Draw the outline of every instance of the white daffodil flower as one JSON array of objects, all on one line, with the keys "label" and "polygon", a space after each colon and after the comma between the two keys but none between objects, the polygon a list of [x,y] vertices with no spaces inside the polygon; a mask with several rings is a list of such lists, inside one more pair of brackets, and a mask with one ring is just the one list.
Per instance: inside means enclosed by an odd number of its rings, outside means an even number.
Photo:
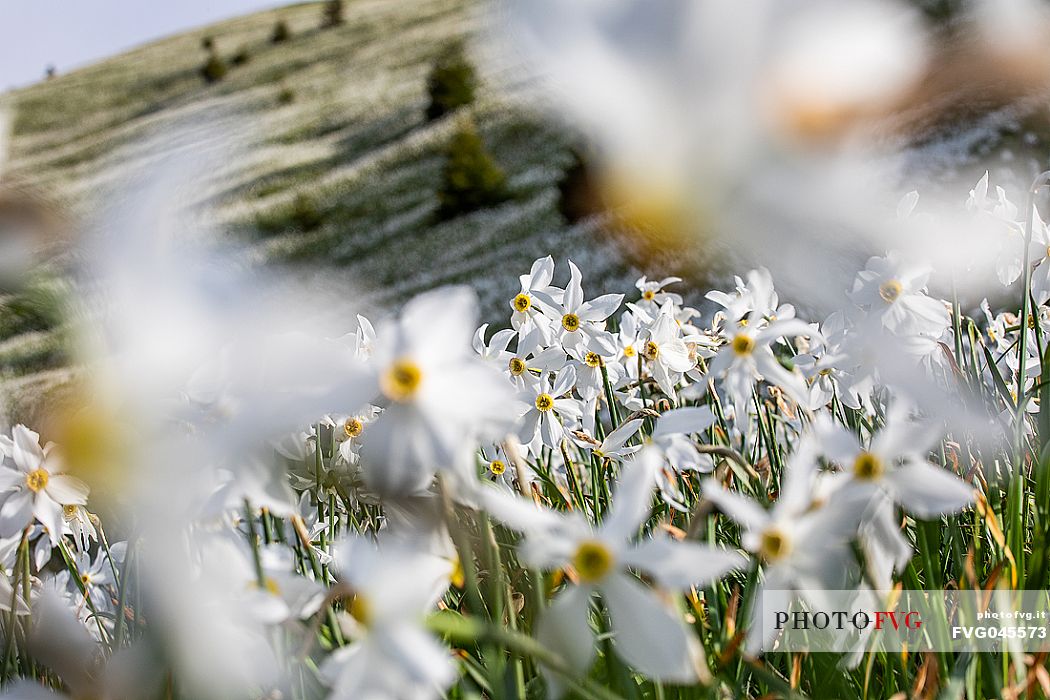
[{"label": "white daffodil flower", "polygon": [[662,414],[656,421],[652,434],[644,440],[643,451],[659,453],[666,464],[677,471],[709,471],[713,466],[711,458],[699,452],[696,447],[696,443],[687,436],[700,433],[711,427],[716,421],[716,417],[708,406],[698,406],[673,409]]},{"label": "white daffodil flower", "polygon": [[105,551],[100,549],[93,558],[87,553],[79,553],[74,556],[74,564],[79,580],[75,590],[79,591],[82,586],[85,595],[90,598],[95,609],[106,611],[112,607],[113,592],[111,588],[115,581],[113,573],[114,567]]},{"label": "white daffodil flower", "polygon": [[300,430],[288,433],[271,441],[276,453],[288,460],[295,462],[300,462],[312,458],[316,445],[316,438],[314,429],[312,425],[308,430]]},{"label": "white daffodil flower", "polygon": [[[20,585],[17,595],[12,587],[12,577],[20,551],[21,537],[13,537],[0,539],[0,596],[0,610],[10,613],[12,598],[14,598],[17,613],[21,615],[29,612],[28,601],[23,600]],[[45,536],[43,527],[37,523],[30,528],[29,538],[31,542],[35,542],[32,558],[37,572],[42,572],[42,568],[50,558],[52,551],[52,545],[49,537]]]},{"label": "white daffodil flower", "polygon": [[893,574],[902,572],[914,553],[907,539],[902,533],[896,511],[891,500],[881,494],[873,497],[865,511],[858,528],[858,540],[873,587],[880,595],[886,595],[893,589]]},{"label": "white daffodil flower", "polygon": [[661,495],[666,503],[679,510],[686,511],[673,474],[688,471],[710,472],[715,465],[711,456],[699,452],[695,441],[689,436],[706,430],[717,421],[709,406],[675,408],[657,418],[652,434],[645,438],[637,459],[642,462],[655,474]]},{"label": "white daffodil flower", "polygon": [[510,458],[502,445],[495,445],[481,451],[481,465],[485,473],[485,477],[492,481],[508,486],[510,485],[516,465]]},{"label": "white daffodil flower", "polygon": [[512,329],[505,329],[495,332],[486,344],[485,338],[489,324],[485,323],[480,326],[475,333],[472,342],[473,349],[483,359],[494,363],[501,368],[505,367],[513,354],[507,350],[510,343],[517,335],[516,331]]},{"label": "white daffodil flower", "polygon": [[221,518],[224,513],[241,508],[246,499],[259,507],[265,508],[276,515],[282,516],[291,515],[294,509],[294,494],[284,474],[275,469],[268,460],[257,454],[250,454],[245,456],[236,471],[222,468],[215,469],[207,475],[217,482],[217,486],[212,494],[201,507],[201,515]]},{"label": "white daffodil flower", "polygon": [[571,360],[570,364],[576,369],[576,381],[575,388],[582,400],[589,402],[602,395],[604,390],[604,379],[602,371],[603,364],[611,386],[619,382],[624,373],[622,368],[612,357],[604,357],[598,353],[578,347],[572,347],[568,349]]},{"label": "white daffodil flower", "polygon": [[[1037,207],[1033,205],[1032,211],[1031,230],[1031,239],[1029,245],[1029,262],[1036,266],[1032,274],[1031,292],[1036,305],[1044,305],[1050,298],[1050,230],[1040,215]],[[1020,222],[1022,227],[1028,222]]]},{"label": "white daffodil flower", "polygon": [[[813,503],[814,471],[813,450],[801,445],[799,451],[789,462],[782,478],[782,487],[778,499],[768,511],[753,500],[724,488],[712,477],[702,483],[703,495],[742,527],[741,544],[761,562],[764,579],[754,596],[764,596],[768,607],[775,609],[778,601],[787,606],[793,591],[817,599],[809,601],[818,605],[821,591],[849,589],[858,572],[850,545],[864,504],[843,499],[825,504]],[[776,629],[763,629],[756,609],[751,618],[746,644],[749,653],[756,654],[776,637]]]},{"label": "white daffodil flower", "polygon": [[277,616],[272,615],[271,591],[259,587],[248,543],[233,531],[198,528],[190,532],[168,533],[168,547],[140,547],[138,551],[143,587],[148,586],[153,600],[151,623],[166,631],[170,657],[180,672],[187,693],[193,697],[212,699],[238,697],[248,694],[248,688],[271,687],[280,683],[284,672],[268,637]]},{"label": "white daffodil flower", "polygon": [[578,420],[582,415],[580,403],[569,396],[576,382],[575,367],[568,365],[555,375],[550,372],[544,372],[536,383],[532,384],[519,392],[519,400],[529,407],[518,421],[518,437],[523,444],[531,444],[538,436],[544,445],[556,450],[560,444],[564,435],[564,418]]},{"label": "white daffodil flower", "polygon": [[616,354],[616,346],[612,335],[604,329],[605,320],[620,308],[624,294],[608,294],[600,296],[588,302],[584,300],[580,271],[570,259],[570,280],[560,300],[548,292],[535,291],[534,298],[551,321],[559,325],[558,342],[565,348],[581,347],[602,355],[610,356]]},{"label": "white daffodil flower", "polygon": [[672,284],[682,282],[682,278],[673,276],[663,278],[659,280],[649,280],[644,276],[634,283],[640,294],[640,298],[637,304],[654,315],[667,302],[671,303],[674,308],[682,305],[683,299],[681,295],[674,292],[667,292],[664,288]]},{"label": "white daffodil flower", "polygon": [[949,325],[949,316],[944,304],[926,295],[926,283],[933,268],[916,264],[908,265],[899,260],[892,252],[885,258],[873,257],[868,260],[865,270],[858,273],[850,298],[861,307],[867,309],[872,319],[878,319],[885,328],[895,334],[922,334],[939,337]]},{"label": "white daffodil flower", "polygon": [[249,607],[257,618],[266,624],[274,625],[306,618],[316,613],[324,597],[324,587],[318,582],[295,573],[295,564],[293,552],[285,546],[269,545],[260,549],[261,583],[247,552],[239,548],[243,555],[230,562],[230,567],[235,567],[244,583],[245,589],[244,595]]},{"label": "white daffodil flower", "polygon": [[457,676],[451,656],[423,626],[423,618],[435,605],[449,585],[453,565],[448,560],[428,553],[414,551],[398,542],[381,542],[381,549],[365,537],[352,537],[338,547],[335,565],[341,581],[353,595],[346,614],[340,618],[352,642],[330,654],[321,665],[321,676],[331,686],[331,700],[354,700],[361,698],[419,699],[440,698]]},{"label": "white daffodil flower", "polygon": [[[46,530],[40,523],[34,523],[29,528],[27,539],[30,544],[32,569],[41,574],[54,554],[54,547]],[[8,575],[12,575],[20,552],[21,537],[13,537],[11,538],[0,538],[0,568]],[[75,543],[79,549],[81,543]],[[73,534],[69,531],[64,534]]]},{"label": "white daffodil flower", "polygon": [[357,330],[344,336],[339,340],[348,346],[353,348],[355,357],[359,360],[364,361],[370,357],[376,338],[376,334],[373,326],[369,320],[359,313],[356,317],[358,322],[358,326]]},{"label": "white daffodil flower", "polygon": [[98,540],[98,534],[92,521],[93,517],[84,506],[72,504],[63,506],[63,518],[66,526],[63,532],[71,535],[78,550],[83,551],[88,550],[91,540]]},{"label": "white daffodil flower", "polygon": [[665,395],[674,400],[675,395],[675,386],[681,379],[683,374],[696,366],[696,359],[691,355],[680,328],[673,315],[672,303],[667,300],[646,332],[642,353],[647,367]]},{"label": "white daffodil flower", "polygon": [[855,490],[870,497],[880,492],[909,513],[921,518],[929,518],[957,512],[974,501],[974,488],[945,468],[930,462],[927,456],[939,438],[938,431],[929,424],[911,419],[906,407],[899,400],[890,407],[885,425],[873,437],[866,448],[854,433],[829,422],[822,423],[821,437],[822,453],[842,468],[839,478],[845,482],[840,488]]},{"label": "white daffodil flower", "polygon": [[675,317],[679,325],[687,336],[700,334],[704,331],[695,323],[700,321],[702,314],[698,309],[687,306],[682,306],[677,308]]},{"label": "white daffodil flower", "polygon": [[793,362],[810,382],[806,407],[813,411],[821,409],[835,398],[849,408],[860,409],[872,389],[872,382],[869,375],[857,372],[857,364],[852,361],[847,342],[851,329],[847,329],[844,315],[838,311],[827,318],[819,329],[811,327],[806,350],[795,355]]},{"label": "white daffodil flower", "polygon": [[731,292],[716,290],[709,291],[704,297],[724,307],[726,315],[735,318],[742,318],[751,314],[769,320],[787,320],[795,317],[794,307],[789,304],[780,305],[778,295],[774,288],[771,274],[767,268],[757,268],[748,273],[746,283],[740,276],[735,276],[735,289]]},{"label": "white daffodil flower", "polygon": [[355,355],[360,359],[367,359],[371,354],[376,337],[375,331],[370,321],[358,313],[357,318],[359,326],[355,334]]},{"label": "white daffodil flower", "polygon": [[511,326],[521,337],[535,331],[542,339],[544,344],[550,344],[553,335],[550,319],[544,316],[535,304],[533,295],[538,291],[546,294],[555,299],[560,299],[561,291],[551,286],[555,268],[551,255],[535,260],[528,274],[519,276],[520,292],[511,300],[510,305],[512,309]]},{"label": "white daffodil flower", "polygon": [[35,519],[45,526],[53,544],[57,544],[63,533],[64,517],[63,505],[86,505],[89,487],[79,479],[62,473],[64,465],[51,444],[41,448],[38,434],[22,425],[15,425],[7,447],[14,469],[6,465],[0,466],[0,498],[4,498],[0,510],[0,536],[11,537],[19,533]]},{"label": "white daffodil flower", "polygon": [[625,422],[607,435],[600,441],[585,433],[579,433],[575,435],[577,444],[588,451],[599,460],[608,460],[620,463],[640,449],[641,445],[628,445],[627,442],[638,432],[644,421],[640,419],[633,419]]},{"label": "white daffodil flower", "polygon": [[538,328],[534,328],[523,335],[518,336],[516,350],[500,357],[506,360],[502,368],[517,389],[524,389],[527,385],[536,381],[539,375],[546,371],[558,371],[566,364],[567,357],[564,349],[556,344],[545,348],[543,334]]},{"label": "white daffodil flower", "polygon": [[725,389],[735,408],[735,420],[738,426],[746,424],[747,408],[752,396],[752,391],[756,381],[763,380],[784,390],[793,400],[804,405],[808,399],[805,383],[800,376],[788,371],[779,363],[770,346],[781,337],[807,334],[812,331],[806,323],[798,319],[776,321],[763,326],[761,317],[753,311],[747,318],[729,321],[726,333],[727,343],[709,363],[708,372],[710,377],[721,378]]},{"label": "white daffodil flower", "polygon": [[[965,207],[984,222],[986,234],[993,237],[992,248],[995,253],[995,271],[1000,283],[1004,286],[1011,286],[1023,273],[1024,238],[1024,223],[1018,220],[1018,208],[1008,198],[1005,190],[1000,186],[996,186],[996,198],[988,197],[989,175],[987,170],[971,191]],[[1033,263],[1042,256],[1032,259]],[[975,260],[974,264],[981,262]]]},{"label": "white daffodil flower", "polygon": [[513,421],[512,391],[496,369],[472,353],[470,343],[475,325],[475,296],[464,288],[449,288],[423,294],[406,304],[399,319],[381,325],[372,358],[373,386],[385,402],[384,411],[369,428],[369,438],[360,448],[366,483],[375,491],[390,496],[414,494],[429,486],[436,470],[454,466],[462,441],[497,436]]},{"label": "white daffodil flower", "polygon": [[377,418],[381,411],[377,406],[368,405],[363,410],[351,415],[328,416],[328,422],[333,432],[334,439],[338,447],[338,455],[340,460],[347,465],[356,465],[360,457],[359,453],[366,429]]},{"label": "white daffodil flower", "polygon": [[1002,356],[1006,354],[1013,344],[1007,331],[1008,326],[1017,325],[1015,320],[1012,324],[1005,311],[993,315],[988,300],[983,298],[980,307],[985,317],[985,334],[993,347],[996,354]]},{"label": "white daffodil flower", "polygon": [[538,640],[561,654],[574,671],[583,674],[594,659],[594,641],[589,622],[591,597],[599,594],[609,612],[615,647],[619,655],[638,671],[659,681],[683,683],[696,682],[704,672],[701,646],[666,599],[640,582],[630,571],[642,571],[663,589],[679,591],[704,585],[743,565],[743,558],[734,552],[693,542],[676,541],[665,535],[634,541],[649,514],[654,483],[652,473],[635,462],[626,467],[614,495],[611,510],[596,529],[575,513],[567,515],[538,509],[526,501],[491,491],[486,503],[491,513],[525,534],[521,555],[535,566],[545,569],[567,568],[575,584],[562,592],[545,612],[539,623]]},{"label": "white daffodil flower", "polygon": [[624,374],[620,383],[634,382],[638,379],[639,366],[641,361],[641,354],[644,344],[642,337],[644,331],[643,324],[639,322],[638,315],[629,309],[624,311],[620,318],[617,340],[617,351],[616,360],[624,369]]}]

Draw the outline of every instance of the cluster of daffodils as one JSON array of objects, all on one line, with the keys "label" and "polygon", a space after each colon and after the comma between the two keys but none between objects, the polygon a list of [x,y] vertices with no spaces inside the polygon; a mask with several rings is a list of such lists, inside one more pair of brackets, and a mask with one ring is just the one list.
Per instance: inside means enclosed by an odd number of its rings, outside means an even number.
[{"label": "cluster of daffodils", "polygon": [[[89,487],[81,480],[64,472],[63,464],[52,443],[41,445],[40,435],[19,424],[8,436],[0,434],[0,480],[3,490],[0,494],[0,546],[4,576],[0,578],[0,610],[16,615],[29,614],[28,604],[37,594],[59,596],[97,638],[103,629],[93,621],[101,610],[112,616],[115,609],[104,589],[114,581],[114,569],[122,559],[126,542],[109,544],[97,518],[86,509]],[[52,575],[40,579],[31,573],[47,571],[53,559],[64,564],[54,566]]]},{"label": "cluster of daffodils", "polygon": [[[359,316],[356,331],[325,345],[340,359],[324,367],[337,391],[310,394],[337,409],[294,432],[219,457],[208,446],[209,424],[230,432],[244,420],[263,425],[269,409],[230,400],[214,367],[182,396],[164,429],[180,436],[140,454],[162,464],[166,448],[179,450],[172,479],[148,507],[168,520],[130,509],[124,542],[110,544],[87,503],[88,485],[64,469],[64,452],[21,425],[0,441],[0,605],[3,627],[9,697],[27,697],[44,685],[82,697],[209,697],[380,698],[561,696],[608,697],[613,689],[751,684],[756,694],[790,672],[768,649],[776,631],[764,625],[754,602],[849,589],[887,597],[897,588],[979,585],[986,566],[1006,563],[1018,584],[1028,535],[1004,531],[1004,525],[1039,523],[1046,505],[1024,497],[1029,477],[1047,489],[1043,474],[1028,473],[1043,442],[1043,363],[1047,362],[1048,230],[1036,213],[1026,222],[1002,194],[990,200],[985,179],[971,193],[970,212],[1001,223],[1003,284],[1026,283],[1021,309],[994,315],[984,300],[979,321],[928,292],[931,271],[892,254],[871,259],[843,295],[848,305],[813,323],[778,298],[768,271],[754,270],[725,291],[708,291],[703,312],[685,303],[680,278],[640,279],[630,293],[589,294],[577,265],[545,257],[520,277],[504,327],[477,326],[472,292],[455,288],[425,293],[379,324]],[[299,401],[292,389],[274,390],[271,401]],[[908,197],[900,215],[914,216],[915,197]],[[977,556],[965,533],[980,532]]]}]

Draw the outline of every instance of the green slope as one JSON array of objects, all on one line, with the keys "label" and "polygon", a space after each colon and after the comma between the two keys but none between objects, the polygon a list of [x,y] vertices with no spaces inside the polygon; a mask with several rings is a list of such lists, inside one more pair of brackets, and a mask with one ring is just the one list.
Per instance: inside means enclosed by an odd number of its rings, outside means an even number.
[{"label": "green slope", "polygon": [[[485,20],[480,3],[470,0],[348,0],[344,26],[320,31],[321,3],[307,3],[246,16],[152,43],[111,59],[4,96],[16,111],[11,175],[64,204],[74,218],[89,219],[104,203],[124,172],[151,166],[167,133],[179,136],[166,150],[191,149],[196,136],[206,140],[236,134],[238,155],[198,183],[226,230],[250,247],[253,261],[291,264],[310,270],[333,268],[371,291],[362,305],[393,304],[416,292],[446,283],[469,283],[479,291],[487,317],[501,320],[517,276],[537,257],[547,254],[576,259],[591,280],[589,294],[620,288],[635,274],[609,243],[595,241],[594,225],[567,226],[557,211],[557,183],[570,159],[567,135],[493,90],[494,76],[485,74],[477,102],[456,115],[427,123],[425,79],[435,59],[451,41],[476,35]],[[439,223],[434,215],[443,150],[459,118],[472,117],[496,161],[507,172],[512,198],[500,206]],[[14,322],[0,323],[0,376],[8,379],[9,396],[32,386],[66,362],[58,334],[45,322]],[[246,65],[232,67],[224,80],[208,85],[198,73],[207,56],[200,43],[208,35],[227,60],[244,48],[251,57]],[[278,19],[291,26],[292,40],[274,45],[269,38]],[[0,298],[0,317],[12,309],[25,300]],[[306,207],[318,225],[304,226],[297,210]]]}]

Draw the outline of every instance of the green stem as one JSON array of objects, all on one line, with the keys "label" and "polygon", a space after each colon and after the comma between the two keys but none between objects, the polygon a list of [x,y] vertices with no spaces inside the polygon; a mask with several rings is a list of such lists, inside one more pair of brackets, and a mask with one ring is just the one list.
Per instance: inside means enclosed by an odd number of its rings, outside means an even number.
[{"label": "green stem", "polygon": [[244,511],[249,542],[251,547],[254,568],[258,585],[261,589],[265,589],[265,575],[263,569],[258,536],[255,528],[253,511],[249,499],[244,499]]}]

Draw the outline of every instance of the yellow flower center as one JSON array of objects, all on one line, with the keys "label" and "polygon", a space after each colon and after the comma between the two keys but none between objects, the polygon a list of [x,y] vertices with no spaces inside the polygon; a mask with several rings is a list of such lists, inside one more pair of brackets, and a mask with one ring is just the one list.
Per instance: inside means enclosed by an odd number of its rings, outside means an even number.
[{"label": "yellow flower center", "polygon": [[521,376],[526,371],[527,367],[525,361],[517,357],[512,357],[510,360],[508,365],[510,373],[514,376]]},{"label": "yellow flower center", "polygon": [[732,343],[732,350],[738,355],[743,356],[748,355],[754,350],[755,342],[751,336],[742,333],[734,336]]},{"label": "yellow flower center", "polygon": [[761,535],[758,554],[767,561],[774,561],[781,559],[789,554],[791,550],[791,544],[789,539],[783,531],[776,527],[771,527],[764,531]]},{"label": "yellow flower center", "polygon": [[860,453],[853,462],[853,473],[856,478],[862,480],[873,480],[878,478],[884,474],[885,470],[884,465],[878,457],[870,452],[864,452]]},{"label": "yellow flower center", "polygon": [[490,473],[496,476],[502,475],[506,469],[506,464],[502,461],[498,459],[491,461],[488,466]]},{"label": "yellow flower center", "polygon": [[281,595],[281,589],[278,583],[271,577],[264,577],[262,582],[253,579],[247,586],[249,589],[265,591],[273,595]]},{"label": "yellow flower center", "polygon": [[535,405],[537,409],[543,412],[549,411],[553,407],[554,401],[550,394],[542,393],[535,398]]},{"label": "yellow flower center", "polygon": [[403,358],[394,362],[381,377],[380,385],[383,393],[392,400],[402,402],[412,399],[422,385],[423,375],[421,368],[410,359]]},{"label": "yellow flower center", "polygon": [[457,588],[462,589],[465,584],[465,573],[460,560],[458,556],[452,559],[452,570],[450,574],[450,583]]},{"label": "yellow flower center", "polygon": [[346,437],[351,439],[360,436],[363,431],[364,426],[361,420],[355,417],[353,417],[346,420],[343,427]]},{"label": "yellow flower center", "polygon": [[700,220],[705,218],[696,206],[695,198],[687,191],[685,180],[666,173],[646,173],[646,178],[641,178],[620,165],[605,172],[599,181],[600,190],[598,197],[607,204],[619,223],[636,234],[638,242],[649,250],[683,250],[687,244],[687,232]]},{"label": "yellow flower center", "polygon": [[642,293],[642,298],[647,301],[651,301],[655,298],[655,294],[652,290],[647,290]]},{"label": "yellow flower center", "polygon": [[627,345],[623,351],[624,356],[629,358],[634,357],[636,353],[635,348],[631,345]]},{"label": "yellow flower center", "polygon": [[658,357],[660,353],[660,347],[653,341],[647,341],[644,347],[643,354],[646,359],[650,361],[655,361]]},{"label": "yellow flower center", "polygon": [[526,293],[520,293],[515,296],[512,302],[514,309],[518,312],[524,313],[526,311],[531,307],[531,299]]},{"label": "yellow flower center", "polygon": [[901,284],[899,281],[891,279],[884,282],[879,286],[879,295],[886,303],[893,303],[900,295],[903,289]]},{"label": "yellow flower center", "polygon": [[49,480],[49,474],[45,469],[41,467],[27,474],[26,479],[26,483],[29,489],[35,493],[45,489]]},{"label": "yellow flower center", "polygon": [[580,319],[576,314],[571,313],[563,315],[562,324],[565,329],[570,332],[573,332],[579,329],[580,325]]},{"label": "yellow flower center", "polygon": [[61,457],[67,473],[83,480],[94,486],[119,488],[128,477],[127,473],[130,468],[131,438],[121,411],[107,401],[74,398],[68,407],[55,415],[54,441],[61,446]]},{"label": "yellow flower center", "polygon": [[348,612],[357,622],[366,627],[370,625],[372,621],[372,612],[370,603],[361,593],[355,595],[349,607]]},{"label": "yellow flower center", "polygon": [[80,577],[82,584],[86,587],[91,585],[92,580],[90,574],[84,572]]},{"label": "yellow flower center", "polygon": [[63,515],[66,520],[70,520],[76,517],[77,513],[77,505],[63,505]]},{"label": "yellow flower center", "polygon": [[594,368],[598,368],[601,364],[601,358],[597,353],[593,352],[587,352],[584,357],[584,361],[587,366]]},{"label": "yellow flower center", "polygon": [[607,575],[613,566],[614,560],[613,555],[605,545],[597,541],[589,540],[580,543],[572,559],[572,565],[581,580],[586,583],[593,583],[599,581]]}]

